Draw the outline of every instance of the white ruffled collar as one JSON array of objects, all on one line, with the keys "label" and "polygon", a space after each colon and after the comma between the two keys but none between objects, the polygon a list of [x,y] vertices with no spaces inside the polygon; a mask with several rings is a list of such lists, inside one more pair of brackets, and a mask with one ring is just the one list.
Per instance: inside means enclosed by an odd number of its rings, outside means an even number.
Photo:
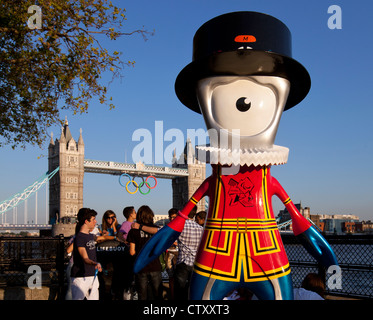
[{"label": "white ruffled collar", "polygon": [[207,146],[197,146],[198,153],[197,154],[197,158],[199,161],[213,164],[230,165],[245,165],[264,166],[285,164],[288,159],[289,149],[285,147],[273,145],[273,148],[256,148],[240,150],[233,150],[233,152],[229,149],[223,149]]}]

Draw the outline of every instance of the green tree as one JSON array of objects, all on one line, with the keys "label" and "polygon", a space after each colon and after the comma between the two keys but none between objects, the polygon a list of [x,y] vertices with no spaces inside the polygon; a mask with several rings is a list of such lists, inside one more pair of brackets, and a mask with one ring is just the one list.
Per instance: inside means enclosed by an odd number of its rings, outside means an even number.
[{"label": "green tree", "polygon": [[142,29],[126,33],[120,32],[126,19],[125,10],[114,5],[110,0],[1,0],[0,8],[0,146],[24,147],[29,144],[41,146],[47,136],[47,128],[54,124],[61,123],[58,105],[58,101],[63,109],[72,110],[75,114],[87,112],[89,101],[94,97],[110,108],[114,107],[107,92],[107,87],[103,82],[102,76],[105,71],[111,72],[114,78],[122,75],[123,67],[134,65],[133,61],[123,62],[119,51],[111,52],[101,44],[107,39],[114,40],[123,35],[141,34],[145,38],[150,33]]}]

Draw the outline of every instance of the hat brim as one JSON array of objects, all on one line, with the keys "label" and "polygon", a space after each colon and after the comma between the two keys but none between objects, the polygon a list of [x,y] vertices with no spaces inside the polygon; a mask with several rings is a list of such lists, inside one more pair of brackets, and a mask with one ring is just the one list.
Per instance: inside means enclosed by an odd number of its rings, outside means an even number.
[{"label": "hat brim", "polygon": [[196,86],[198,81],[205,78],[213,76],[227,76],[231,75],[238,76],[248,76],[259,75],[276,76],[288,79],[291,85],[289,95],[285,106],[285,110],[289,109],[301,102],[305,98],[309,91],[311,86],[311,79],[306,69],[294,59],[271,52],[245,49],[235,51],[216,53],[203,59],[200,59],[192,62],[181,71],[176,79],[175,86],[176,95],[183,104],[195,112],[201,113],[196,94]]}]

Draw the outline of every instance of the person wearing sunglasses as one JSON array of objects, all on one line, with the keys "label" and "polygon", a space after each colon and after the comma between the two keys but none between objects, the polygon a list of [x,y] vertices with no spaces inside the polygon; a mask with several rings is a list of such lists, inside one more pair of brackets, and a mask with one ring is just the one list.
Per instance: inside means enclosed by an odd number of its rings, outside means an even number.
[{"label": "person wearing sunglasses", "polygon": [[117,221],[116,216],[116,214],[111,210],[107,210],[104,214],[102,220],[101,231],[100,229],[101,234],[105,239],[106,240],[115,240],[116,238],[117,230],[119,230],[120,226]]}]

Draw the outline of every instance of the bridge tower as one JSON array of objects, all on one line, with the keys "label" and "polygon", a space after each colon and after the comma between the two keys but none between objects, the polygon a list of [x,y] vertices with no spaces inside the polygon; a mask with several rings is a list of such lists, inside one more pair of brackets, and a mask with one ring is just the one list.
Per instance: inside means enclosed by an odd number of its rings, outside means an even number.
[{"label": "bridge tower", "polygon": [[[190,138],[188,138],[185,146],[183,154],[177,159],[174,152],[173,158],[173,162],[172,167],[179,168],[188,168],[188,177],[178,177],[172,179],[173,201],[173,207],[181,210],[188,201],[193,194],[198,188],[206,178],[206,164],[202,162],[198,161],[195,155],[195,151],[192,145]],[[205,200],[203,197],[197,204],[197,212],[206,210],[205,205]]]},{"label": "bridge tower", "polygon": [[49,191],[49,213],[50,223],[54,225],[55,223],[70,224],[74,222],[78,211],[83,205],[83,189],[84,167],[84,144],[82,136],[82,129],[80,129],[80,135],[77,143],[72,136],[69,128],[67,119],[65,119],[65,123],[61,130],[61,134],[60,139],[53,140],[53,134],[48,149],[48,160],[49,172],[53,171],[56,167],[60,167],[59,172],[50,180]]}]

